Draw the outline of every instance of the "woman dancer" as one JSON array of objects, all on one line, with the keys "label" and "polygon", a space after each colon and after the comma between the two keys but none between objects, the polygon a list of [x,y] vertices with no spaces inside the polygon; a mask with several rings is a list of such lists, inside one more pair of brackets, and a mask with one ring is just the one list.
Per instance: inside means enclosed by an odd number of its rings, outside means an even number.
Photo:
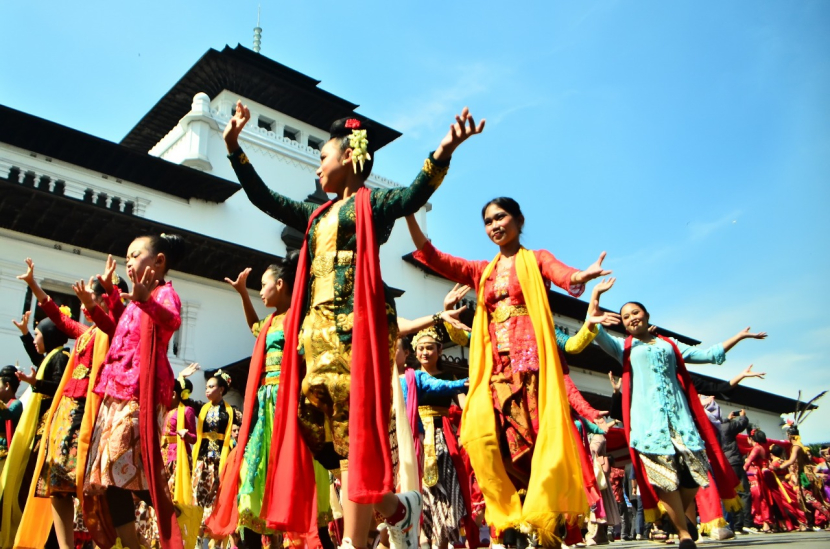
[{"label": "woman dancer", "polygon": [[[109,305],[117,320],[116,332],[94,392],[102,398],[92,438],[84,490],[90,498],[84,507],[85,520],[96,544],[108,548],[119,538],[124,547],[140,549],[135,524],[134,495],[154,507],[163,549],[181,548],[181,537],[163,471],[164,465],[160,450],[161,424],[171,402],[175,381],[167,356],[168,342],[181,323],[181,300],[165,275],[184,254],[184,244],[179,236],[162,234],[136,238],[128,247],[126,267],[128,276],[132,283],[132,291],[122,296],[131,302],[124,308],[119,290],[108,287]],[[100,503],[100,497],[106,498],[108,513]],[[98,279],[107,287],[107,279]]]},{"label": "woman dancer", "polygon": [[768,470],[763,471],[766,486],[775,506],[780,513],[780,520],[789,532],[796,528],[794,521],[800,531],[808,531],[807,515],[800,507],[797,493],[790,481],[790,469],[784,458],[785,454],[784,449],[774,443],[770,448],[771,457]]},{"label": "woman dancer", "polygon": [[15,429],[19,421],[23,411],[23,406],[21,402],[15,398],[16,393],[19,387],[20,381],[17,376],[17,368],[8,364],[0,369],[0,475],[3,470]]},{"label": "woman dancer", "polygon": [[[681,549],[696,547],[693,537],[697,530],[690,531],[685,512],[700,487],[709,486],[708,471],[710,466],[720,495],[728,510],[739,509],[734,489],[738,482],[718,443],[715,432],[703,408],[684,363],[723,363],[728,351],[744,338],[763,339],[767,333],[750,333],[748,328],[722,343],[703,351],[649,332],[649,316],[644,306],[636,302],[629,302],[622,307],[620,315],[624,326],[629,335],[626,339],[612,336],[601,327],[595,340],[602,349],[623,365],[622,395],[623,399],[623,423],[648,523],[658,519],[657,498],[661,501],[679,534]],[[611,287],[603,284],[603,292]],[[597,307],[592,302],[590,311]]]},{"label": "woman dancer", "polygon": [[20,371],[15,374],[19,380],[28,383],[31,398],[21,399],[26,403],[15,433],[0,480],[2,504],[0,519],[0,548],[12,547],[26,503],[36,464],[44,425],[54,396],[59,386],[69,359],[69,352],[64,347],[68,337],[47,317],[36,326],[34,338],[28,331],[28,323],[31,312],[26,312],[20,322],[13,321],[21,332],[21,341],[33,364],[39,364],[37,370],[32,366],[30,375]]},{"label": "woman dancer", "polygon": [[[522,247],[519,239],[524,222],[520,207],[513,199],[502,197],[488,202],[482,210],[485,231],[500,250],[493,262],[462,260],[437,251],[412,220],[409,225],[416,249],[415,259],[455,282],[476,287],[478,298],[470,354],[470,388],[463,417],[461,438],[468,452],[485,499],[487,522],[499,533],[508,528],[526,525],[535,531],[542,543],[553,543],[560,523],[586,512],[588,505],[583,480],[583,466],[568,401],[566,383],[556,342],[555,328],[546,293],[548,283],[552,282],[574,295],[580,295],[586,282],[610,272],[602,269],[604,254],[585,271],[567,267],[545,250],[532,252]],[[519,489],[528,489],[524,503],[520,500]]]},{"label": "woman dancer", "polygon": [[[394,495],[388,435],[392,363],[396,332],[394,300],[385,293],[380,275],[378,246],[387,240],[396,219],[420,209],[445,177],[452,153],[463,141],[483,130],[484,122],[477,126],[465,108],[435,152],[426,161],[414,183],[409,188],[368,190],[364,184],[372,168],[375,140],[365,123],[356,118],[342,119],[332,124],[331,137],[321,152],[321,164],[317,172],[323,190],[338,197],[319,208],[285,198],[266,187],[239,146],[238,138],[251,113],[240,103],[224,134],[233,167],[248,197],[258,208],[295,229],[306,231],[290,313],[286,322],[286,347],[277,406],[284,421],[275,426],[271,457],[276,469],[267,482],[264,513],[269,527],[304,533],[316,528],[311,454],[323,451],[328,424],[336,453],[344,460],[349,458],[350,441],[360,449],[347,464],[347,472],[343,474],[345,546],[366,547],[373,506],[389,521],[392,545],[416,546],[421,497],[415,493]],[[297,334],[301,332],[306,377],[299,379]],[[301,436],[308,448],[300,446]]]},{"label": "woman dancer", "polygon": [[[27,283],[45,314],[67,337],[75,340],[75,345],[63,377],[52,402],[51,409],[42,431],[49,434],[41,447],[29,498],[15,545],[17,547],[39,547],[45,543],[49,532],[50,512],[41,498],[51,498],[51,513],[58,542],[62,549],[74,548],[74,507],[73,496],[78,495],[82,501],[83,478],[92,424],[84,421],[86,405],[103,361],[115,330],[115,325],[104,299],[105,289],[93,276],[87,287],[82,280],[73,285],[73,289],[83,305],[83,312],[94,324],[89,326],[74,320],[60,309],[43,290],[34,278],[34,263],[27,257],[27,272],[17,277]],[[79,491],[77,481],[81,479]]]},{"label": "woman dancer", "polygon": [[752,515],[754,524],[761,524],[763,532],[770,533],[772,522],[770,510],[770,498],[766,490],[762,475],[763,470],[768,467],[768,456],[764,446],[768,443],[765,433],[759,429],[752,429],[751,434],[747,439],[750,445],[751,449],[745,460],[744,468],[747,474],[749,481],[752,500]]}]

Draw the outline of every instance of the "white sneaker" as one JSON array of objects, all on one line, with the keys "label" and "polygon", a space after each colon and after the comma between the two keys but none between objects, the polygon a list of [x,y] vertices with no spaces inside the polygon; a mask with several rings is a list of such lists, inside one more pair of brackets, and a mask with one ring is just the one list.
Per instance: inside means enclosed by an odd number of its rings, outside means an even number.
[{"label": "white sneaker", "polygon": [[355,549],[350,538],[346,537],[344,537],[339,548],[340,549]]},{"label": "white sneaker", "polygon": [[410,491],[396,495],[405,508],[406,512],[404,518],[395,524],[387,523],[391,549],[417,549],[419,546],[419,527],[422,510],[422,497],[420,493],[416,491]]}]

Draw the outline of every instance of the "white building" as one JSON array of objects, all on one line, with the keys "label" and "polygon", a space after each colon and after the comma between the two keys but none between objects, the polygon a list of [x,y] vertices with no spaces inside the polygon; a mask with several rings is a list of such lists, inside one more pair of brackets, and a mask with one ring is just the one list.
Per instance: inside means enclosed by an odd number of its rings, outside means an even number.
[{"label": "white building", "polygon": [[[1,362],[29,366],[16,329],[9,320],[36,306],[29,290],[14,277],[24,271],[24,258],[34,258],[37,278],[50,295],[79,307],[70,287],[73,281],[101,272],[107,253],[117,258],[122,269],[128,244],[138,235],[163,232],[183,234],[188,243],[188,255],[169,276],[182,299],[182,327],[171,342],[170,359],[176,371],[193,361],[209,369],[236,363],[234,371],[244,374],[254,341],[246,326],[237,294],[223,279],[234,278],[245,267],[254,267],[249,283],[252,298],[263,317],[266,313],[258,297],[259,277],[273,257],[285,255],[287,247],[298,247],[302,235],[286,228],[254,207],[242,192],[226,156],[222,132],[238,99],[251,108],[252,119],[240,137],[241,145],[265,182],[289,198],[321,202],[326,199],[314,181],[321,146],[327,141],[330,122],[345,116],[366,119],[353,111],[357,106],[317,87],[320,82],[242,47],[209,50],[169,91],[118,145],[0,105],[0,320]],[[387,284],[404,292],[398,299],[398,314],[409,319],[437,312],[451,283],[412,265],[405,256],[414,248],[402,219],[381,251],[382,271]],[[605,372],[612,366],[596,348],[572,361],[572,376],[579,387],[601,408],[609,389]],[[734,397],[768,433],[776,433],[781,413],[793,411],[793,400],[741,387]],[[586,304],[558,293],[551,293],[557,322],[573,331],[579,328]],[[373,121],[381,147],[398,137],[399,132]],[[367,182],[372,188],[398,185],[374,173]],[[418,213],[420,225],[426,230],[428,206]],[[447,349],[449,356],[461,358],[464,350]],[[204,383],[199,376],[194,394],[200,396]],[[464,361],[448,366],[464,368]]]}]

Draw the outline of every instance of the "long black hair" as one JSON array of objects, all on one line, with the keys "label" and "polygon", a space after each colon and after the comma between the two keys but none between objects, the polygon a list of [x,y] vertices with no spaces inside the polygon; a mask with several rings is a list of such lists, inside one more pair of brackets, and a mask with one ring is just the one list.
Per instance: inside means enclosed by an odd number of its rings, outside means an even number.
[{"label": "long black hair", "polygon": [[18,389],[21,381],[17,378],[16,374],[18,371],[16,367],[11,365],[8,365],[0,368],[0,382],[8,383],[12,391],[12,393],[16,393]]}]

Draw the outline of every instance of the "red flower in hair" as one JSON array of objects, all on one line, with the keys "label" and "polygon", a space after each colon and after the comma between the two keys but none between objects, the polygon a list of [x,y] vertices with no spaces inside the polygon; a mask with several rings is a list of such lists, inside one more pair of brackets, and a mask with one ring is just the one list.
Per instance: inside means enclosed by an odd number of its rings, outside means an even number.
[{"label": "red flower in hair", "polygon": [[361,125],[361,124],[360,120],[356,119],[348,119],[345,123],[345,127],[348,129],[360,129]]}]

